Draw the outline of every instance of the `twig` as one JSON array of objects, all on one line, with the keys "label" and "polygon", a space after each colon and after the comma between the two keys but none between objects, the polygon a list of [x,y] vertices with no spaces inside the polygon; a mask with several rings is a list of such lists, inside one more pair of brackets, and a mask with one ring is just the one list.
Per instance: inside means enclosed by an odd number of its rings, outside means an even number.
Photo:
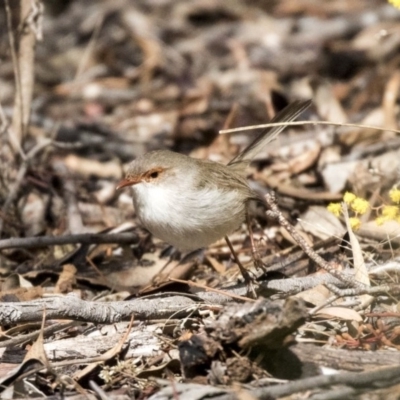
[{"label": "twig", "polygon": [[[26,334],[20,334],[17,336],[4,341],[0,341],[0,347],[15,346],[26,342],[35,340],[40,334],[41,330],[37,330]],[[49,326],[43,329],[43,333],[44,337],[52,335],[55,333],[69,328],[78,325],[78,322],[74,321],[70,321],[72,322],[60,323]]]},{"label": "twig", "polygon": [[296,230],[286,219],[283,215],[278,208],[275,197],[272,193],[265,195],[265,200],[270,209],[267,211],[267,215],[272,218],[278,220],[279,224],[288,231],[293,238],[306,254],[312,260],[321,268],[325,270],[340,281],[344,282],[347,286],[352,287],[360,287],[364,288],[366,286],[361,283],[347,277],[339,272],[335,267],[334,263],[330,263],[326,261],[312,249],[312,248]]},{"label": "twig", "polygon": [[94,381],[93,380],[89,380],[89,385],[90,387],[100,400],[111,400],[111,396],[110,398],[105,391]]},{"label": "twig", "polygon": [[[17,101],[20,105],[22,102],[22,95],[21,86],[20,71],[18,66],[18,62],[17,51],[15,42],[14,38],[12,22],[12,14],[9,2],[9,0],[5,0],[5,7],[7,18],[7,28],[10,47],[11,56],[13,64],[14,73],[15,81],[15,91],[14,106],[13,121],[12,128],[9,128],[10,136],[10,142],[13,149],[15,153],[19,152],[22,153],[21,144],[21,136],[22,138],[21,127],[22,123],[21,118],[21,110],[16,107]],[[15,131],[15,127],[17,128]]]},{"label": "twig", "polygon": [[400,133],[400,130],[392,129],[385,127],[384,128],[375,126],[358,124],[342,123],[337,123],[325,121],[296,121],[294,122],[283,122],[271,123],[256,125],[242,127],[229,129],[220,130],[218,134],[226,134],[246,131],[258,129],[263,129],[271,127],[284,126],[322,125],[336,126],[343,127],[347,127],[365,129],[370,129],[388,132]]},{"label": "twig", "polygon": [[396,295],[400,294],[400,285],[392,283],[393,284],[386,284],[378,286],[372,287],[367,287],[369,286],[354,288],[344,289],[338,288],[332,284],[326,283],[325,286],[331,291],[335,294],[340,297],[345,297],[350,296],[350,297],[362,295],[366,294],[370,295],[387,294]]},{"label": "twig", "polygon": [[240,296],[224,291],[224,290],[212,288],[192,281],[178,279],[169,277],[169,280],[175,282],[186,284],[190,286],[199,288],[212,292],[227,296],[232,298],[235,299],[246,302],[256,302],[256,300],[255,299],[251,299],[247,297]]},{"label": "twig", "polygon": [[[309,315],[313,315],[319,311],[320,310],[330,305],[334,302],[340,298],[340,296],[336,295],[334,295],[327,299],[326,301],[309,311]],[[335,286],[333,285],[329,285],[331,286],[326,285],[328,289],[332,286]]]},{"label": "twig", "polygon": [[[400,292],[400,284],[389,284],[372,287],[356,288],[345,289],[341,289],[334,285],[330,283],[323,284],[334,294],[322,304],[316,307],[309,312],[310,316],[314,314],[320,310],[331,304],[338,299],[342,297],[353,297],[363,295],[368,295],[372,298],[373,295],[383,294],[397,296]],[[371,316],[371,313],[366,313],[365,316]],[[400,317],[400,314],[395,315]]]},{"label": "twig", "polygon": [[19,42],[17,46],[14,39],[11,10],[9,4],[9,0],[6,0],[6,8],[10,47],[12,56],[16,87],[16,91],[14,101],[13,114],[11,130],[11,143],[15,153],[20,152],[23,139],[26,133],[29,123],[31,103],[32,99],[34,82],[34,59],[36,38],[36,34],[41,31],[41,16],[43,12],[43,8],[40,2],[35,2],[31,0],[21,0],[19,3]]},{"label": "twig", "polygon": [[102,27],[104,19],[104,15],[100,15],[95,23],[95,26],[93,30],[92,35],[80,61],[73,81],[77,81],[85,70],[95,48],[96,40],[98,39],[100,31]]},{"label": "twig", "polygon": [[[394,366],[392,367],[382,368],[371,371],[356,373],[358,372],[345,372],[337,374],[325,376],[317,376],[303,379],[275,386],[255,389],[248,392],[257,399],[277,398],[286,397],[296,393],[337,385],[343,385],[363,391],[378,387],[388,387],[400,382],[400,366]],[[215,400],[233,400],[238,398],[234,393],[214,397]]]},{"label": "twig", "polygon": [[83,234],[61,236],[57,237],[47,236],[24,238],[13,238],[0,240],[0,250],[15,248],[22,248],[26,249],[39,247],[60,245],[69,244],[102,244],[106,243],[127,244],[137,244],[139,241],[138,235],[135,233],[100,234],[94,234],[89,233]]},{"label": "twig", "polygon": [[184,317],[191,311],[194,306],[198,307],[201,303],[196,302],[182,295],[170,297],[160,296],[159,298],[143,300],[139,298],[129,302],[122,301],[106,302],[98,302],[81,300],[74,293],[66,296],[53,296],[46,298],[25,302],[3,303],[0,309],[0,325],[4,325],[32,321],[41,321],[44,309],[46,309],[46,317],[49,319],[72,319],[80,321],[104,324],[111,324],[125,320],[129,320],[134,316],[136,320],[159,319],[157,318],[165,319],[174,315],[178,318]]}]

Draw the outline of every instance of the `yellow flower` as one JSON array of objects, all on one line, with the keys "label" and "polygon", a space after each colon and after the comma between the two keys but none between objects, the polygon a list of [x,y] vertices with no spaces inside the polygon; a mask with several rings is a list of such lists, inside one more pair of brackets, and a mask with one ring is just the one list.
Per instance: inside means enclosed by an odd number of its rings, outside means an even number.
[{"label": "yellow flower", "polygon": [[350,206],[352,210],[359,214],[365,214],[368,210],[370,206],[368,201],[362,198],[357,197],[351,202]]},{"label": "yellow flower", "polygon": [[[394,188],[389,191],[389,196],[393,203],[400,204],[400,189]],[[400,0],[399,0],[399,4],[400,2]]]},{"label": "yellow flower", "polygon": [[357,198],[356,195],[350,192],[346,192],[343,197],[343,201],[347,204],[349,205]]},{"label": "yellow flower", "polygon": [[358,230],[360,228],[361,224],[361,222],[359,218],[355,217],[350,217],[352,218],[349,218],[350,225],[353,230]]},{"label": "yellow flower", "polygon": [[395,7],[398,8],[400,8],[400,0],[389,0],[387,1]]},{"label": "yellow flower", "polygon": [[383,217],[378,217],[375,219],[375,223],[379,226],[383,225],[387,220],[387,218]]},{"label": "yellow flower", "polygon": [[384,206],[382,209],[382,216],[387,218],[388,220],[392,220],[396,218],[399,214],[400,209],[398,206],[388,205],[389,206]]},{"label": "yellow flower", "polygon": [[327,206],[327,210],[334,214],[335,216],[339,217],[341,213],[341,204],[339,203],[331,203]]}]

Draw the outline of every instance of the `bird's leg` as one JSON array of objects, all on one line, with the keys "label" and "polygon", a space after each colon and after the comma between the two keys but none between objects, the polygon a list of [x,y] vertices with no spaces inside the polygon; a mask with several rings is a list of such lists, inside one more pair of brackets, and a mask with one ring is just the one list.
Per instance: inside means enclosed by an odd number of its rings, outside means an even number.
[{"label": "bird's leg", "polygon": [[163,273],[173,261],[178,261],[181,259],[181,255],[179,251],[175,248],[173,246],[169,246],[161,252],[160,257],[161,258],[168,257],[168,259],[162,267],[153,278],[153,282],[158,281],[160,281],[160,278],[164,275]]},{"label": "bird's leg", "polygon": [[258,251],[255,244],[253,232],[252,230],[250,218],[248,213],[246,211],[246,221],[248,228],[251,246],[251,252],[255,267],[262,270],[264,269],[264,266]]},{"label": "bird's leg", "polygon": [[225,236],[225,240],[228,246],[235,261],[238,266],[243,277],[249,292],[251,292],[254,298],[258,298],[257,297],[253,283],[253,280],[250,275],[246,269],[240,261],[228,237],[229,236]]}]

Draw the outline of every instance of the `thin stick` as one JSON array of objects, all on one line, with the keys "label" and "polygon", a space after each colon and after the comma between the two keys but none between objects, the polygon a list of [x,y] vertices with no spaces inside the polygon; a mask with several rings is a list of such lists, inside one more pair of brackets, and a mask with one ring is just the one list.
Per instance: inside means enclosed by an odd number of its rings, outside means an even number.
[{"label": "thin stick", "polygon": [[98,39],[101,28],[103,24],[104,18],[103,16],[100,16],[95,23],[95,26],[89,42],[84,51],[76,72],[75,76],[74,81],[77,81],[85,70],[95,47],[96,41]]},{"label": "thin stick", "polygon": [[26,249],[39,247],[60,245],[69,244],[102,244],[106,243],[127,244],[137,244],[139,240],[137,233],[127,233],[105,234],[79,234],[54,237],[50,236],[33,237],[25,238],[13,238],[0,240],[0,250],[15,248],[22,248]]},{"label": "thin stick", "polygon": [[13,64],[14,75],[15,79],[15,86],[14,111],[12,128],[9,128],[10,136],[10,142],[15,154],[18,152],[24,154],[21,147],[22,133],[22,114],[21,110],[17,106],[17,104],[22,105],[22,98],[21,81],[19,64],[17,55],[16,44],[14,38],[12,22],[12,12],[10,7],[9,0],[5,0],[5,7],[7,19],[7,28],[10,47],[11,56]]},{"label": "thin stick", "polygon": [[334,262],[327,262],[318,254],[314,250],[298,232],[287,220],[280,211],[277,205],[274,193],[264,195],[265,201],[268,206],[267,216],[268,216],[278,221],[281,226],[287,230],[292,237],[303,250],[311,260],[312,260],[320,267],[342,282],[344,282],[348,287],[365,288],[365,285],[351,278],[349,278],[339,272],[339,266]]},{"label": "thin stick", "polygon": [[255,302],[255,300],[250,298],[237,295],[224,291],[224,290],[212,288],[189,280],[188,281],[169,277],[169,280],[174,282],[186,284],[193,287],[197,287],[206,290],[204,291],[212,292],[224,295],[232,298],[235,299],[247,302]]},{"label": "thin stick", "polygon": [[264,124],[258,125],[254,125],[229,129],[220,130],[218,134],[226,134],[246,131],[258,129],[263,129],[271,127],[281,126],[316,125],[326,125],[344,127],[349,127],[356,128],[377,130],[381,131],[388,132],[400,133],[400,131],[395,129],[367,125],[357,124],[341,123],[337,123],[326,121],[298,121],[294,122],[281,122]]}]

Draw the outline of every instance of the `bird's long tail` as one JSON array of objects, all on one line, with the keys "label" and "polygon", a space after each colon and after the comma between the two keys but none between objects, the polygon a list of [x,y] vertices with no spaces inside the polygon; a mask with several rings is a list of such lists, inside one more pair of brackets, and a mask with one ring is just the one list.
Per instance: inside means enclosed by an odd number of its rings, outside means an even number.
[{"label": "bird's long tail", "polygon": [[[264,146],[276,138],[285,127],[284,125],[280,126],[274,126],[264,130],[239,154],[230,161],[228,165],[235,169],[242,170],[246,167],[261,150]],[[286,122],[290,122],[294,120],[311,105],[312,101],[310,99],[305,101],[295,101],[287,106],[272,119],[271,123]]]}]

